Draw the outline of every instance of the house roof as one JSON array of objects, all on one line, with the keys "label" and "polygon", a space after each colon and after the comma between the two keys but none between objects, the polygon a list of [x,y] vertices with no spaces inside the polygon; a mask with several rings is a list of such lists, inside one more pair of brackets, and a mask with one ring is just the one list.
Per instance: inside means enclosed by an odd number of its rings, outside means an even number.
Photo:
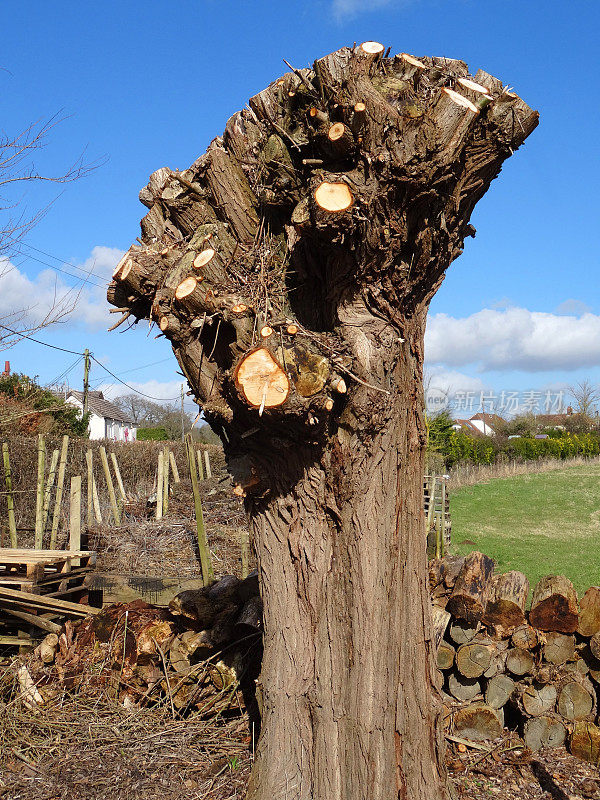
[{"label": "house roof", "polygon": [[541,414],[536,416],[536,422],[546,427],[559,426],[564,426],[566,422],[572,419],[577,415],[569,414]]},{"label": "house roof", "polygon": [[503,418],[498,415],[493,413],[483,412],[479,412],[470,418],[472,420],[479,420],[484,422],[487,426],[492,428],[496,427],[501,426],[504,422]]},{"label": "house roof", "polygon": [[[105,399],[101,391],[90,391],[88,394],[88,410],[101,417],[116,420],[131,425],[135,424],[118,406]],[[68,396],[72,396],[83,404],[83,392],[74,390],[70,390]]]},{"label": "house roof", "polygon": [[464,429],[465,429],[471,433],[474,433],[478,435],[483,435],[481,430],[471,423],[470,419],[454,419],[454,426],[459,426]]}]

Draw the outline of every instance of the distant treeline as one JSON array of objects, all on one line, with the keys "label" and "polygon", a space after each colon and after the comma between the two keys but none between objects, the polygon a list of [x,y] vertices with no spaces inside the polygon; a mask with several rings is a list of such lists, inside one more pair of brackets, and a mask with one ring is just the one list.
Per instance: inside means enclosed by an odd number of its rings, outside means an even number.
[{"label": "distant treeline", "polygon": [[552,458],[563,459],[578,457],[590,457],[600,455],[600,432],[596,430],[581,430],[577,432],[558,429],[543,429],[548,438],[536,438],[536,429],[520,431],[517,438],[511,438],[503,431],[494,436],[473,435],[463,430],[456,431],[452,427],[454,420],[446,412],[429,419],[428,451],[430,456],[442,461],[447,470],[458,463],[491,464],[501,460],[513,460],[520,461]]}]

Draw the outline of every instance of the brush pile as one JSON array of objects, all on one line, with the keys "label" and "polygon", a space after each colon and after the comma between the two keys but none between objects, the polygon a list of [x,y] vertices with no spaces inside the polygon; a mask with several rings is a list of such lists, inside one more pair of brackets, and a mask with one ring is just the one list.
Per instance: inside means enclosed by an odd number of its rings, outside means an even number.
[{"label": "brush pile", "polygon": [[242,581],[229,574],[204,589],[183,592],[172,601],[170,609],[158,608],[142,601],[108,606],[101,613],[78,622],[67,622],[60,635],[51,634],[38,646],[27,664],[15,664],[23,702],[30,707],[40,706],[53,701],[65,692],[88,696],[96,694],[110,697],[127,708],[166,704],[174,719],[194,714],[203,719],[216,714],[240,714],[244,703],[252,719],[256,717],[255,682],[260,667],[262,611],[258,590],[258,580],[255,574]]},{"label": "brush pile", "polygon": [[492,559],[474,551],[465,558],[436,559],[430,563],[429,576],[434,605],[434,636],[437,649],[438,685],[442,691],[449,730],[456,737],[477,741],[499,738],[505,726],[518,730],[530,750],[560,746],[568,741],[572,754],[595,763],[600,763],[600,728],[598,724],[598,697],[600,689],[600,587],[590,587],[579,602],[572,583],[563,576],[545,576],[534,588],[530,611],[526,612],[529,584],[524,574],[514,571],[495,576]]}]

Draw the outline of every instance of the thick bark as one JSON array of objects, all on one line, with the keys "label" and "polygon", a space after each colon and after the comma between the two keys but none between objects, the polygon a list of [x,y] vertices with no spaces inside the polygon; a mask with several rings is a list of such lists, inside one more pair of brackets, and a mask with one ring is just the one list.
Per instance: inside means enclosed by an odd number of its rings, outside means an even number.
[{"label": "thick bark", "polygon": [[423,334],[428,303],[473,230],[468,218],[502,164],[537,126],[537,114],[485,72],[472,77],[483,89],[456,81],[469,75],[465,63],[451,59],[384,57],[385,47],[371,43],[322,57],[309,69],[291,71],[250,100],[249,108],[234,115],[203,155],[186,171],[157,170],[139,196],[150,210],[142,222],[142,247],[132,247],[109,289],[109,301],[160,324],[208,421],[222,436],[238,494],[245,497],[252,522],[264,603],[263,726],[249,790],[251,800],[285,796],[287,800],[426,800],[446,797],[438,702],[433,683],[433,658],[421,501],[425,432],[422,395]]}]

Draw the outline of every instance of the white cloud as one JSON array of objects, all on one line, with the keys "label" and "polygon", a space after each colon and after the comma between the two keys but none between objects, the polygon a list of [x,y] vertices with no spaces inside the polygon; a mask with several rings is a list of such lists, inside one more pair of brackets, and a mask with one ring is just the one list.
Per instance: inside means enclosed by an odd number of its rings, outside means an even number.
[{"label": "white cloud", "polygon": [[433,367],[426,366],[424,383],[427,388],[439,391],[453,395],[457,392],[479,392],[484,391],[487,387],[481,379],[460,372],[455,370],[450,370],[435,364]]},{"label": "white cloud", "polygon": [[554,370],[571,370],[600,365],[600,316],[585,312],[579,317],[532,311],[522,308],[510,308],[505,310],[486,309],[464,318],[455,318],[445,314],[433,314],[428,319],[426,338],[426,357],[428,362],[454,368],[472,364],[483,370],[520,370],[532,372]]},{"label": "white cloud", "polygon": [[[344,19],[354,18],[360,13],[373,11],[387,6],[399,4],[400,0],[333,0],[332,9],[334,16],[340,21]],[[406,5],[406,0],[401,3]]]},{"label": "white cloud", "polygon": [[0,260],[0,319],[5,319],[8,326],[16,314],[34,326],[45,320],[53,308],[68,311],[62,322],[81,322],[95,329],[104,327],[111,319],[106,298],[106,288],[115,267],[124,252],[116,248],[97,246],[92,249],[90,256],[80,265],[60,265],[62,269],[86,279],[86,274],[92,272],[87,283],[66,280],[61,273],[50,269],[43,269],[33,279],[6,258]]}]

